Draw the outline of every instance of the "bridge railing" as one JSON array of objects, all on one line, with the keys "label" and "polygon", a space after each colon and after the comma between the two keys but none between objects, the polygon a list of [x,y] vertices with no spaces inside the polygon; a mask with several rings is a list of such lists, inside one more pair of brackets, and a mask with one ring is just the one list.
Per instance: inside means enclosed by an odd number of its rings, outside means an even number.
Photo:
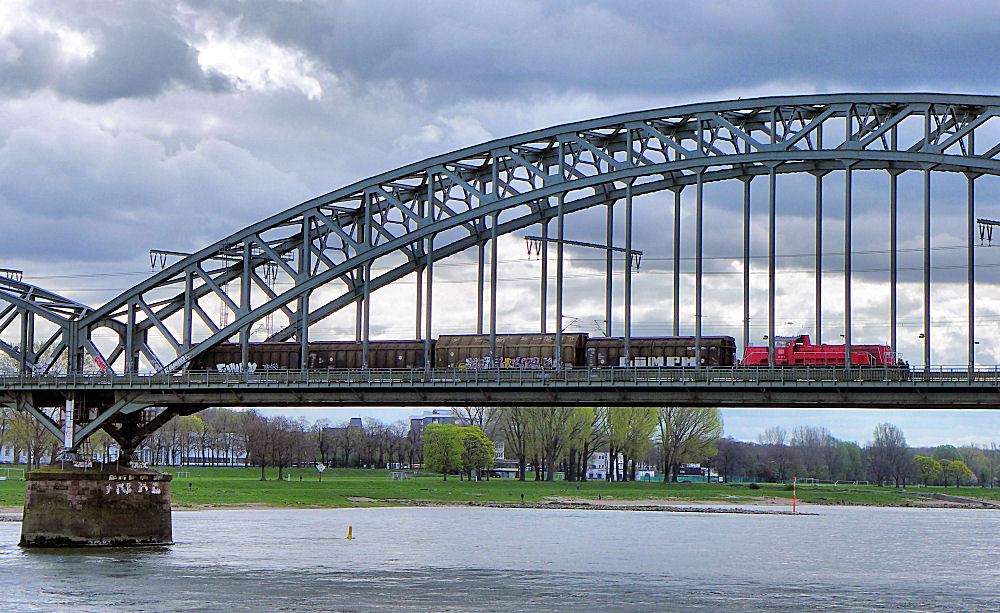
[{"label": "bridge railing", "polygon": [[553,370],[527,369],[434,369],[429,371],[409,369],[333,369],[302,371],[296,370],[261,370],[250,372],[187,371],[175,374],[77,374],[58,376],[0,375],[0,389],[36,389],[167,388],[229,386],[272,387],[306,386],[311,387],[492,385],[511,386],[578,385],[661,385],[665,384],[736,385],[763,383],[790,386],[811,386],[847,383],[940,384],[1000,383],[1000,367],[978,368],[971,371],[966,367],[936,367],[929,369],[908,369],[904,367],[828,367],[804,366],[779,368],[759,367],[620,367]]}]

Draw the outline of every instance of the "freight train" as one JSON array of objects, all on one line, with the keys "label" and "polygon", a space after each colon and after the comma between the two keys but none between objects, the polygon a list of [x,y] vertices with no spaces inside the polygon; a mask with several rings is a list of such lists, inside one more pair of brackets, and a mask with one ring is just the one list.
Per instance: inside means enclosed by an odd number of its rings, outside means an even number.
[{"label": "freight train", "polygon": [[[546,369],[556,367],[555,334],[497,334],[495,338],[495,350],[491,355],[489,335],[443,335],[430,341],[430,367],[464,369]],[[585,333],[562,334],[562,345],[559,353],[565,369],[626,366],[643,367],[693,367],[698,365],[694,336],[631,337],[630,342],[631,364],[626,364],[623,338],[591,337]],[[845,345],[813,345],[808,335],[775,338],[775,367],[808,365],[829,366],[845,365]],[[422,369],[426,367],[426,343],[422,340],[369,341],[367,368]],[[742,360],[737,359],[735,338],[728,336],[706,336],[701,338],[700,366],[769,366],[768,347],[749,346],[744,349]],[[316,341],[308,344],[306,370],[364,368],[362,343],[354,341]],[[294,342],[260,342],[248,346],[248,368],[255,370],[300,370],[301,346]],[[227,342],[198,355],[191,363],[191,369],[227,372],[241,372],[241,346]],[[900,366],[889,346],[883,345],[852,345],[851,364],[858,366]]]},{"label": "freight train", "polygon": [[[497,334],[495,338],[495,351],[491,356],[489,335],[443,335],[430,341],[430,367],[435,368],[484,369],[504,368],[537,369],[555,368],[556,363],[556,334]],[[586,333],[562,334],[560,356],[564,369],[625,366],[624,338],[592,338]],[[631,366],[696,366],[695,337],[632,337],[630,341]],[[421,340],[369,341],[367,367],[374,368],[425,369],[425,342]],[[354,341],[317,341],[308,344],[306,369],[355,369],[364,367],[362,343]],[[294,342],[250,343],[248,350],[248,368],[255,370],[300,370],[301,346]],[[192,360],[191,369],[238,373],[241,369],[241,348],[239,344],[225,343],[210,349]],[[736,364],[736,344],[732,336],[701,337],[700,366],[732,366]]]}]

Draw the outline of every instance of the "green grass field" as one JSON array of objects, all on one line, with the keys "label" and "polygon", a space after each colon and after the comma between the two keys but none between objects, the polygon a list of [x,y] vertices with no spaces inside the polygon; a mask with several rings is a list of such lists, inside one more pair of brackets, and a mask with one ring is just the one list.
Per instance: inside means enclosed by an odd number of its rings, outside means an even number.
[{"label": "green grass field", "polygon": [[[277,470],[268,469],[268,481],[260,481],[260,468],[170,468],[166,471],[175,474],[185,470],[191,476],[175,477],[172,482],[172,499],[175,507],[247,505],[302,507],[358,507],[391,504],[383,501],[430,501],[442,503],[482,502],[497,503],[520,503],[522,493],[526,503],[537,503],[558,496],[591,499],[649,501],[658,500],[744,503],[763,498],[792,499],[792,490],[783,484],[762,484],[758,490],[746,484],[731,484],[639,482],[609,483],[603,481],[569,482],[565,481],[543,482],[494,479],[489,481],[470,482],[451,477],[445,482],[438,476],[419,476],[403,481],[392,481],[388,470],[330,469],[324,472],[322,482],[313,468],[289,469],[290,481],[277,481]],[[934,492],[1000,501],[1000,489],[940,487],[897,489],[866,486],[802,486],[796,491],[802,503],[869,505],[909,505],[920,499],[913,492]],[[0,506],[23,506],[25,483],[18,480],[0,481]]]}]

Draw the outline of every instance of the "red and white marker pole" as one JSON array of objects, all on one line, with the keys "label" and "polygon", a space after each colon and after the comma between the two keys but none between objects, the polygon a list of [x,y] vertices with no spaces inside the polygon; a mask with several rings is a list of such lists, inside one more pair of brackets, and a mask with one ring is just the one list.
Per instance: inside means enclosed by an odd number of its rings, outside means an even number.
[{"label": "red and white marker pole", "polygon": [[796,513],[796,504],[797,502],[796,493],[797,477],[793,476],[793,513]]}]

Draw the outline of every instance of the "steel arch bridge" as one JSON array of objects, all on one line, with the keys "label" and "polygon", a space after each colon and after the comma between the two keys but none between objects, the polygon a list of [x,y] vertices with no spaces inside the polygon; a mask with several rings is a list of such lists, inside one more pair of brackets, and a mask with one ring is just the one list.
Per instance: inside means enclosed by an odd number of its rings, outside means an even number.
[{"label": "steel arch bridge", "polygon": [[[945,94],[840,94],[762,98],[687,105],[625,114],[562,125],[476,145],[380,174],[302,203],[241,230],[193,254],[164,258],[162,270],[101,306],[93,309],[13,280],[0,286],[0,332],[19,329],[19,344],[0,342],[0,350],[17,362],[21,383],[0,387],[0,401],[35,412],[56,433],[62,426],[36,407],[61,405],[57,398],[89,393],[100,414],[66,440],[73,447],[100,426],[105,428],[150,406],[171,406],[173,412],[194,411],[209,405],[199,396],[122,386],[97,398],[93,383],[65,383],[66,376],[39,388],[61,359],[73,380],[83,373],[87,356],[109,372],[111,382],[153,375],[166,382],[182,379],[191,360],[218,344],[238,339],[245,368],[253,328],[267,318],[281,322],[267,340],[298,342],[305,365],[311,326],[355,304],[357,336],[367,359],[371,293],[412,274],[416,276],[416,337],[425,341],[428,355],[433,331],[433,275],[436,262],[471,249],[479,249],[477,333],[484,330],[484,252],[488,245],[496,261],[497,238],[536,226],[556,246],[555,322],[561,322],[563,311],[564,216],[589,208],[607,206],[610,229],[614,204],[625,203],[625,250],[631,252],[632,198],[665,189],[674,193],[674,334],[678,333],[679,226],[682,190],[692,186],[695,223],[694,326],[696,345],[700,347],[703,289],[704,184],[735,179],[744,185],[744,346],[749,340],[749,208],[751,184],[756,177],[768,178],[768,336],[772,352],[775,333],[775,226],[776,176],[804,172],[816,178],[816,266],[820,270],[823,177],[834,171],[844,175],[845,278],[844,333],[849,361],[852,324],[852,175],[858,171],[886,171],[891,179],[889,205],[892,218],[891,345],[896,347],[896,179],[902,172],[922,173],[924,190],[924,365],[930,367],[930,299],[931,176],[940,172],[963,173],[968,185],[969,383],[974,382],[974,181],[984,175],[1000,175],[1000,97]],[[624,335],[627,349],[631,331],[631,258],[626,257]],[[546,332],[548,257],[544,257],[540,291],[540,331]],[[496,332],[495,267],[491,276],[489,330],[492,345]],[[792,401],[742,394],[740,402],[769,406]],[[817,333],[821,329],[823,296],[817,279],[816,300]],[[998,404],[988,385],[975,402],[979,406]],[[34,324],[40,317],[48,331],[39,351]],[[840,394],[840,406],[869,402],[892,403],[884,394],[877,400],[853,401]],[[611,402],[639,402],[626,396],[585,398]],[[416,400],[440,402],[448,396],[414,394]],[[561,325],[554,326],[556,352],[561,346]],[[321,402],[302,393],[292,403]],[[713,396],[689,402],[719,404]],[[129,427],[133,436],[144,428],[136,422]],[[232,404],[231,396],[215,403]]]}]

